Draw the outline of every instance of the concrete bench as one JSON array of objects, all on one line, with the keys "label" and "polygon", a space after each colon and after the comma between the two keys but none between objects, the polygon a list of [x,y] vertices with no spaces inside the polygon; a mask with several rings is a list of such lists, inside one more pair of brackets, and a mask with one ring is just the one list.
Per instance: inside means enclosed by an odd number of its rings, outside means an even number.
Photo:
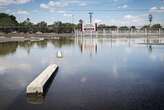
[{"label": "concrete bench", "polygon": [[50,65],[37,77],[27,86],[26,91],[27,94],[43,94],[44,90],[44,86],[49,79],[53,74],[54,72],[58,67],[56,64],[52,64]]}]

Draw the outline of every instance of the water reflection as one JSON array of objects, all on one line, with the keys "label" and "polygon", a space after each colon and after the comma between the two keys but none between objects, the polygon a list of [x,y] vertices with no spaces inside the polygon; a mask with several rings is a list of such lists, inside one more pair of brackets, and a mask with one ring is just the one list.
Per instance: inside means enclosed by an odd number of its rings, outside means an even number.
[{"label": "water reflection", "polygon": [[34,104],[43,104],[45,100],[45,96],[39,95],[41,96],[37,95],[38,96],[32,95],[28,95],[26,99],[27,101],[27,103]]},{"label": "water reflection", "polygon": [[46,40],[41,40],[43,41],[36,42],[36,45],[41,48],[46,48],[48,43],[48,41]]},{"label": "water reflection", "polygon": [[97,40],[95,39],[90,38],[92,39],[83,39],[79,41],[79,44],[81,53],[85,53],[90,55],[91,56],[95,54],[97,54]]},{"label": "water reflection", "polygon": [[[137,109],[144,110],[148,109],[151,110],[156,110],[159,108],[164,109],[163,104],[164,100],[164,90],[163,86],[164,80],[164,47],[162,44],[164,40],[163,38],[150,38],[147,44],[147,38],[129,38],[131,37],[123,38],[103,38],[86,37],[82,38],[65,38],[54,40],[19,42],[14,43],[16,44],[5,43],[0,45],[2,52],[5,51],[3,55],[0,56],[0,98],[0,109],[5,110],[25,110],[36,109],[43,110],[47,109],[66,110],[64,109],[72,110],[74,109],[79,110],[83,109],[94,110],[120,110],[124,109],[129,110]],[[41,71],[51,63],[56,63],[60,68],[57,74],[50,85],[50,88],[45,96],[37,97],[27,97],[25,93],[25,88],[38,74]],[[61,50],[64,55],[64,59],[60,60],[56,57],[56,51]],[[38,104],[40,105],[33,105]]]},{"label": "water reflection", "polygon": [[14,54],[15,53],[17,48],[18,48],[18,43],[16,42],[11,42],[9,43],[0,43],[0,56],[5,56],[9,54]]},{"label": "water reflection", "polygon": [[[35,45],[39,48],[46,48],[48,44],[49,41],[47,40],[44,40],[40,41],[32,41],[16,42],[0,43],[0,56],[5,56],[10,54],[14,54],[19,47],[22,48],[27,51],[28,54],[30,54],[30,51]],[[60,47],[68,45],[73,45],[74,43],[75,42],[71,39],[65,38],[66,39],[61,38],[63,39],[55,40],[50,40],[51,43],[56,47],[62,48]]]},{"label": "water reflection", "polygon": [[148,48],[149,52],[152,53],[152,45],[149,45]]},{"label": "water reflection", "polygon": [[[112,47],[118,45],[116,46],[127,44],[129,48],[134,45],[139,44],[143,44],[147,45],[149,51],[151,52],[153,48],[153,45],[162,45],[164,41],[164,39],[162,38],[148,38],[150,39],[145,38],[141,38],[135,39],[130,37],[128,38],[96,38],[88,37],[86,38],[74,38],[76,39],[70,38],[72,39],[66,38],[62,38],[54,40],[50,40],[34,41],[15,42],[1,43],[0,44],[0,56],[5,56],[10,54],[14,54],[19,47],[22,48],[27,51],[28,54],[30,54],[30,50],[35,46],[36,46],[39,48],[46,48],[48,44],[49,43],[53,44],[54,47],[61,48],[64,46],[70,46],[79,45],[81,53],[85,53],[91,56],[94,54],[97,54],[97,52],[100,46],[107,43],[110,44],[111,49]],[[100,44],[99,46],[97,45]]]},{"label": "water reflection", "polygon": [[59,50],[58,50],[56,54],[56,57],[60,59],[61,59],[65,56],[63,56],[63,52]]},{"label": "water reflection", "polygon": [[54,46],[55,47],[62,48],[64,46],[70,46],[74,44],[74,39],[64,38],[59,38],[61,39],[51,40],[50,41]]}]

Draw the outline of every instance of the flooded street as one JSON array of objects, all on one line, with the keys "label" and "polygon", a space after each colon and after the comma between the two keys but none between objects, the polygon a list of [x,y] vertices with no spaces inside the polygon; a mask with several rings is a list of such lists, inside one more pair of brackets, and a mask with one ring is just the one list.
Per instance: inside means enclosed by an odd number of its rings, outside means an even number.
[{"label": "flooded street", "polygon": [[[93,38],[89,37],[83,38],[77,38],[35,41],[0,43],[0,110],[76,110],[164,110],[164,45],[159,45],[164,43],[164,38],[160,38],[156,37],[151,39],[143,38]],[[26,86],[50,64],[57,64],[59,68],[45,96],[43,97],[26,97]],[[63,56],[61,59],[57,57],[58,50],[62,52]]]}]

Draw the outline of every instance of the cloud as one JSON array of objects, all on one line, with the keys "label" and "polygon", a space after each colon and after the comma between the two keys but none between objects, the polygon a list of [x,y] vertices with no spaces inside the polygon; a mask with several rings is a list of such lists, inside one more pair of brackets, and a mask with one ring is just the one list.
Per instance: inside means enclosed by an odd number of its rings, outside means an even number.
[{"label": "cloud", "polygon": [[143,26],[145,23],[145,17],[147,17],[147,15],[136,15],[126,14],[128,15],[124,15],[123,17],[116,19],[111,19],[108,24],[117,25],[122,26],[120,25],[133,26],[131,25],[139,26]]},{"label": "cloud", "polygon": [[78,5],[82,6],[87,6],[87,3],[83,2]]},{"label": "cloud", "polygon": [[117,2],[119,0],[114,0],[112,1]]},{"label": "cloud", "polygon": [[128,8],[128,5],[124,4],[124,5],[118,7],[119,9],[123,9]]},{"label": "cloud", "polygon": [[6,68],[1,66],[0,69],[0,75],[4,75],[5,73]]},{"label": "cloud", "polygon": [[19,10],[15,13],[17,14],[24,15],[29,15],[30,13],[28,11],[24,10]]},{"label": "cloud", "polygon": [[114,64],[112,67],[112,73],[115,78],[118,78],[119,76],[118,68],[117,64]]},{"label": "cloud", "polygon": [[87,79],[86,77],[82,77],[80,80],[81,83],[86,83]]},{"label": "cloud", "polygon": [[23,64],[17,64],[6,61],[5,63],[0,63],[1,64],[0,71],[0,75],[4,75],[5,73],[5,71],[10,70],[16,70],[14,69],[18,70],[27,71],[31,71],[32,68],[30,64],[21,63]]},{"label": "cloud", "polygon": [[0,10],[4,10],[6,7],[0,5]]},{"label": "cloud", "polygon": [[125,19],[129,20],[133,20],[138,18],[138,16],[129,15],[125,15],[124,18]]},{"label": "cloud", "polygon": [[65,14],[62,16],[67,17],[72,17],[72,14],[63,13]]},{"label": "cloud", "polygon": [[94,23],[102,23],[102,20],[101,19],[97,19],[97,17],[94,21]]},{"label": "cloud", "polygon": [[151,61],[156,61],[157,60],[157,56],[153,54],[150,54],[149,57]]},{"label": "cloud", "polygon": [[158,7],[155,6],[151,8],[150,11],[150,12],[159,13],[163,13],[164,11],[164,6]]},{"label": "cloud", "polygon": [[68,3],[63,3],[58,1],[54,2],[56,1],[50,1],[46,4],[42,3],[41,5],[40,3],[40,8],[47,10],[51,12],[56,12],[54,11],[62,10],[66,5],[67,7]]},{"label": "cloud", "polygon": [[57,12],[57,13],[64,14],[66,12],[64,11],[60,11],[62,10],[58,11]]},{"label": "cloud", "polygon": [[17,3],[21,3],[22,4],[27,3],[33,1],[31,0],[13,0]]},{"label": "cloud", "polygon": [[59,0],[57,1],[49,1],[47,4],[43,3],[40,4],[40,8],[44,9],[50,12],[62,11],[64,8],[74,4],[75,5],[82,6],[86,6],[87,4],[86,3],[79,0]]},{"label": "cloud", "polygon": [[139,16],[129,15],[131,14],[127,15],[124,16],[122,21],[124,21],[126,25],[130,25],[128,26],[133,25],[139,26],[138,25],[140,26],[145,24],[145,18],[144,20],[145,16],[141,16],[137,15]]},{"label": "cloud", "polygon": [[4,6],[12,4],[23,4],[33,1],[31,0],[0,0],[0,6]]}]

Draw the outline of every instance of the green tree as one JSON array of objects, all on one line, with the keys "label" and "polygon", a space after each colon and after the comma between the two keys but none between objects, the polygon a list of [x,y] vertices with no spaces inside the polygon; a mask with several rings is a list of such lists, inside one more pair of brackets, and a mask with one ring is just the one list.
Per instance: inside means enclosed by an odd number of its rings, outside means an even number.
[{"label": "green tree", "polygon": [[44,21],[42,21],[36,25],[38,27],[38,31],[42,32],[43,33],[49,32],[48,31],[48,27],[46,22]]},{"label": "green tree", "polygon": [[54,22],[52,26],[53,27],[53,31],[56,33],[60,33],[60,30],[62,29],[60,29],[62,25],[62,22],[60,21],[56,21],[58,22]]},{"label": "green tree", "polygon": [[161,29],[163,27],[159,24],[154,24],[154,26],[153,24],[151,28],[154,29]]},{"label": "green tree", "polygon": [[28,32],[32,33],[34,30],[34,25],[31,21],[30,23],[30,19],[28,17],[27,19],[20,23],[19,25],[20,29],[19,27],[19,32],[23,32],[27,33]]},{"label": "green tree", "polygon": [[144,25],[143,28],[142,26],[140,30],[150,29],[150,26],[148,25]]},{"label": "green tree", "polygon": [[17,27],[18,23],[15,16],[3,13],[0,13],[0,31],[8,33],[16,30],[16,25]]},{"label": "green tree", "polygon": [[121,31],[128,31],[130,29],[126,26],[122,26],[118,29]]},{"label": "green tree", "polygon": [[16,17],[12,15],[9,15],[4,13],[0,13],[0,26],[15,26],[19,23],[16,21]]},{"label": "green tree", "polygon": [[98,30],[109,29],[110,27],[104,24],[99,24],[101,25],[98,25],[97,29],[98,27]]},{"label": "green tree", "polygon": [[131,26],[130,28],[133,32],[137,30],[136,26]]},{"label": "green tree", "polygon": [[109,26],[109,29],[113,31],[117,30],[118,27],[113,25],[114,26]]}]

